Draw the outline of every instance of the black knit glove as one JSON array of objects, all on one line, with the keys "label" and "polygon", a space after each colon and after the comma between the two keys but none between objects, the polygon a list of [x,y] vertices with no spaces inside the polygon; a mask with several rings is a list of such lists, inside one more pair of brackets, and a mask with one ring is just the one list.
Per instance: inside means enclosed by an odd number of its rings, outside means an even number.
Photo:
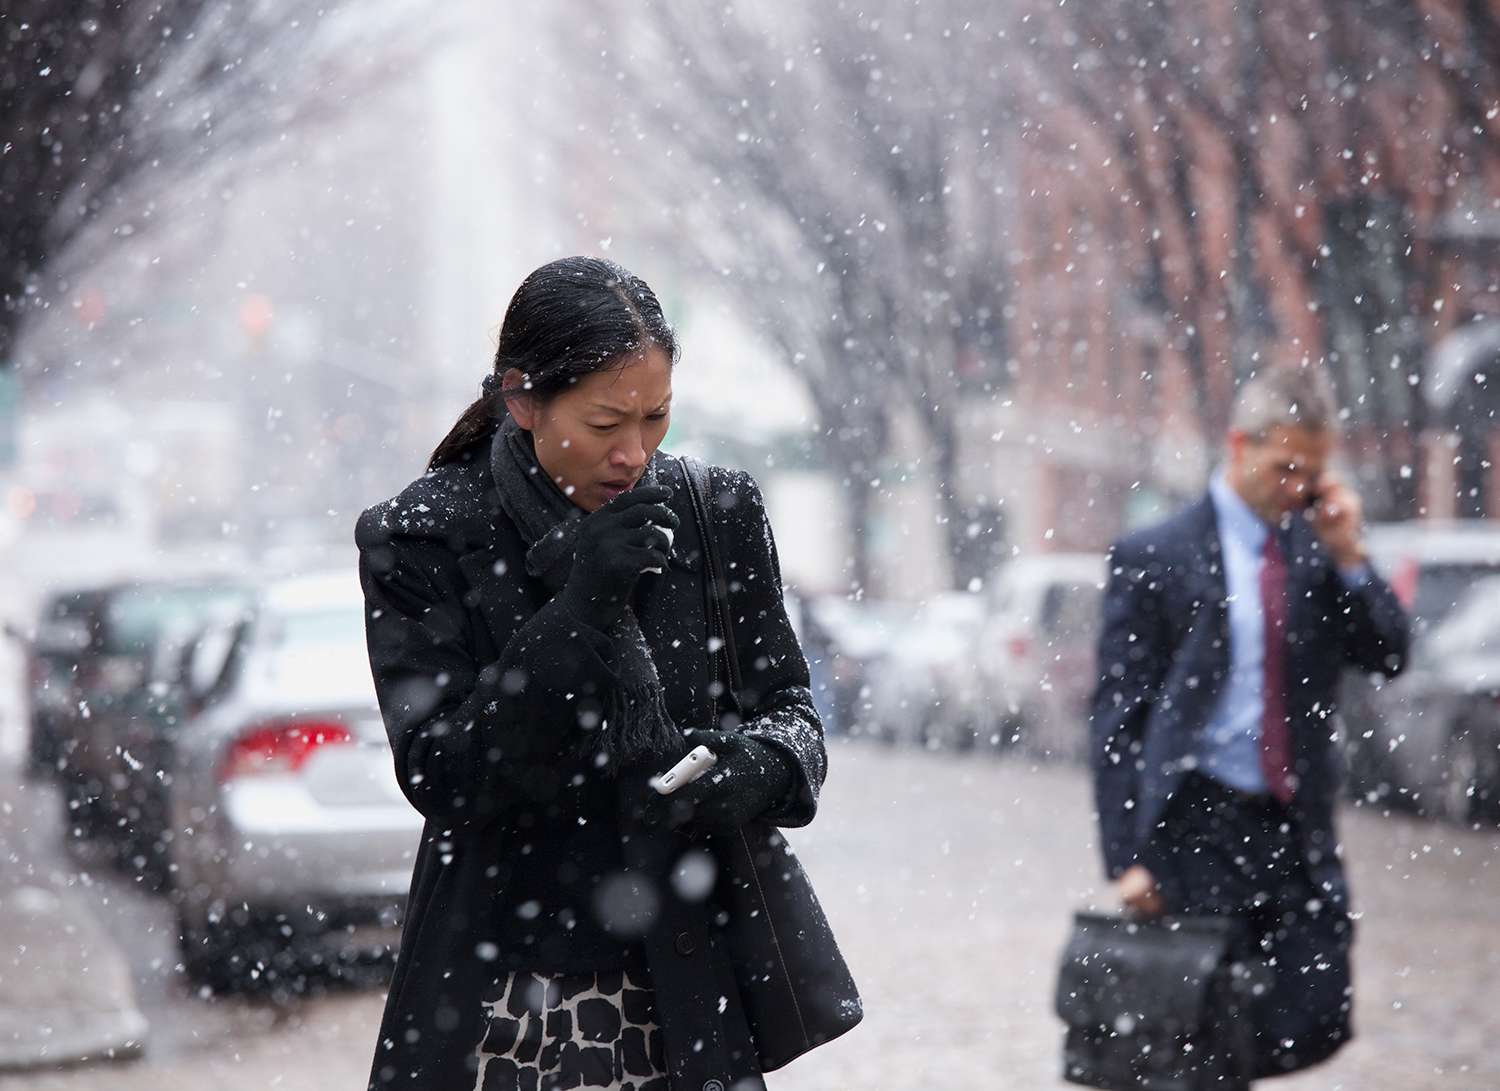
[{"label": "black knit glove", "polygon": [[575,618],[601,630],[607,630],[620,618],[643,571],[653,567],[665,570],[669,543],[666,536],[652,528],[658,526],[676,530],[681,520],[664,502],[673,492],[665,485],[641,485],[615,497],[582,519],[577,534],[574,557],[568,580],[558,595],[564,606]]},{"label": "black knit glove", "polygon": [[675,827],[687,825],[712,833],[732,832],[784,803],[795,785],[796,767],[793,759],[778,747],[737,731],[694,730],[684,733],[688,749],[705,744],[719,759],[710,771],[667,796],[659,796],[653,791],[647,805],[648,824]]}]

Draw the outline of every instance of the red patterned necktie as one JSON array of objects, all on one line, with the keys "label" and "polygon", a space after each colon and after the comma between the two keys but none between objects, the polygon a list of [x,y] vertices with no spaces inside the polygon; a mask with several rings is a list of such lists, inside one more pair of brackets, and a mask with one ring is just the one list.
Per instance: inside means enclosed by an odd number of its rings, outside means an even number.
[{"label": "red patterned necktie", "polygon": [[1272,795],[1283,804],[1289,804],[1294,794],[1290,729],[1287,716],[1286,657],[1287,576],[1285,557],[1276,533],[1274,529],[1267,532],[1260,577],[1260,586],[1264,625],[1264,674],[1261,746],[1261,764],[1267,786]]}]

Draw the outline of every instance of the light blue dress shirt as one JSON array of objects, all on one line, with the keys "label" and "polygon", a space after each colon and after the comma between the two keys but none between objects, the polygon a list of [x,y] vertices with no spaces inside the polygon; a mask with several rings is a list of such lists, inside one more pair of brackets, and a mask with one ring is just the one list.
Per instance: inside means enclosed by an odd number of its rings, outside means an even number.
[{"label": "light blue dress shirt", "polygon": [[[1260,758],[1264,696],[1264,622],[1260,586],[1263,552],[1269,528],[1234,490],[1220,471],[1213,476],[1208,489],[1216,513],[1226,588],[1229,637],[1229,667],[1212,714],[1201,732],[1195,756],[1198,770],[1224,784],[1246,792],[1264,793],[1267,789]],[[1340,570],[1340,577],[1352,591],[1369,579],[1368,565]]]}]

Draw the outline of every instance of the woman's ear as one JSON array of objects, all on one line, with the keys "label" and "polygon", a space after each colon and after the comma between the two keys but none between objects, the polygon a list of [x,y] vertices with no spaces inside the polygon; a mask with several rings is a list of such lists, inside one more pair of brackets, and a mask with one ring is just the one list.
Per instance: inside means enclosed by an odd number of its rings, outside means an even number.
[{"label": "woman's ear", "polygon": [[521,428],[530,431],[535,423],[535,407],[532,397],[524,391],[525,383],[525,376],[519,369],[511,368],[502,375],[502,391],[506,399],[509,413]]}]

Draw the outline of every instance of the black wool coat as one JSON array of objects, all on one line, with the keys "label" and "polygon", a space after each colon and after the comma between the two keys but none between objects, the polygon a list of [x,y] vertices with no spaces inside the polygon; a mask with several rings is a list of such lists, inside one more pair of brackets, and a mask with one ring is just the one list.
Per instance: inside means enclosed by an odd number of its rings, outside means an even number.
[{"label": "black wool coat", "polygon": [[[620,782],[644,771],[612,769],[589,743],[616,685],[611,637],[573,619],[525,569],[526,543],[500,507],[485,448],[427,473],[394,498],[364,511],[356,526],[372,672],[401,787],[426,820],[414,870],[400,948],[372,1068],[371,1087],[439,1091],[474,1087],[474,1049],[483,1029],[481,1005],[510,970],[577,974],[645,964],[659,987],[658,1022],[683,1024],[720,1008],[724,974],[685,937],[709,935],[713,901],[688,904],[666,889],[656,929],[674,928],[669,936],[630,934],[627,919],[636,907],[622,884]],[[827,767],[822,727],[811,698],[807,663],[788,621],[775,545],[759,487],[746,473],[710,466],[710,495],[739,653],[745,731],[788,753],[798,769],[797,787],[768,822],[797,827],[812,820]],[[632,603],[657,667],[666,707],[678,727],[722,727],[711,699],[702,551],[679,461],[658,451],[652,463],[681,521],[668,569],[642,576]],[[672,1087],[710,1083],[723,1075],[706,1059],[698,1072],[680,1071]],[[731,1004],[729,1039],[744,1039],[743,1016]],[[661,1011],[661,995],[688,999]],[[679,849],[704,848],[681,832]]]}]

